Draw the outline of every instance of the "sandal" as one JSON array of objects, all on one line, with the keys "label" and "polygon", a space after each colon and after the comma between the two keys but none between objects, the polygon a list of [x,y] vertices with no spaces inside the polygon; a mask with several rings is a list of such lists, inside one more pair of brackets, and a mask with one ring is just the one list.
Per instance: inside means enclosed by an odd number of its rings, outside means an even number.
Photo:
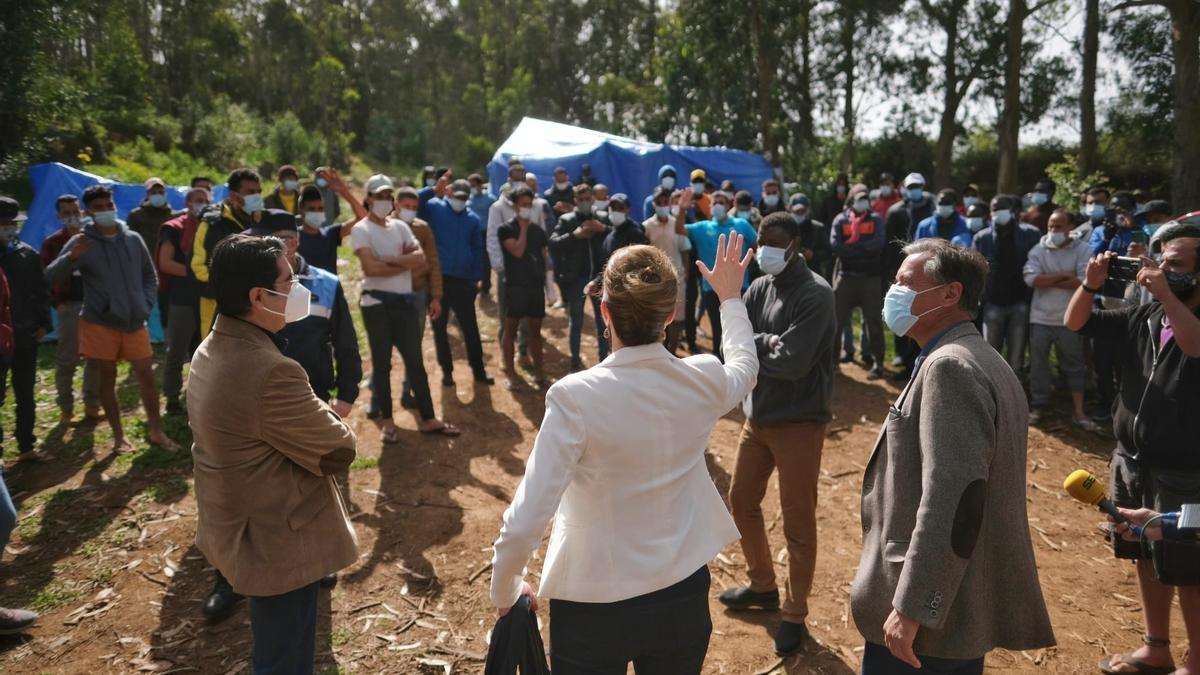
[{"label": "sandal", "polygon": [[419,430],[422,434],[441,435],[449,437],[457,437],[462,434],[461,430],[448,423],[443,422],[443,426],[427,430]]},{"label": "sandal", "polygon": [[[1177,671],[1174,664],[1167,666],[1154,666],[1132,656],[1132,652],[1110,655],[1101,660],[1098,665],[1101,671],[1109,675],[1170,675]],[[1148,647],[1169,648],[1171,640],[1160,638],[1152,638],[1144,635],[1143,641]],[[1123,666],[1132,667],[1132,670],[1118,669]]]}]

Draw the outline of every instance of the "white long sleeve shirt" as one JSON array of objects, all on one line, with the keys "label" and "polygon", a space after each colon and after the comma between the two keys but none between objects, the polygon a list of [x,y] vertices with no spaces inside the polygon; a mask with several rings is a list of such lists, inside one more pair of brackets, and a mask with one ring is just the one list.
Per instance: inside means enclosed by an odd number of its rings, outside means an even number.
[{"label": "white long sleeve shirt", "polygon": [[659,343],[619,349],[597,366],[558,381],[546,394],[546,414],[527,464],[525,476],[504,516],[504,523],[494,549],[491,600],[496,607],[510,607],[517,601],[529,556],[540,545],[547,522],[553,517],[553,528],[541,578],[540,597],[586,602],[613,602],[642,595],[678,583],[709,562],[723,547],[739,538],[738,531],[708,471],[705,456],[709,435],[719,418],[739,403],[755,386],[758,364],[751,327],[743,301],[734,298],[722,304],[724,365],[711,354],[678,359]]}]

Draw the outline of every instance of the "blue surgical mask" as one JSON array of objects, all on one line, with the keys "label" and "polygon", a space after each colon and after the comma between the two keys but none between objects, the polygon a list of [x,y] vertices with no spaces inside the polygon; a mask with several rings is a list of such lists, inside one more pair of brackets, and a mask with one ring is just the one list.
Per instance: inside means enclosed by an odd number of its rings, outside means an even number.
[{"label": "blue surgical mask", "polygon": [[115,225],[117,221],[116,212],[114,209],[109,211],[102,211],[94,212],[92,217],[93,221],[97,226],[104,227],[111,227]]},{"label": "blue surgical mask", "polygon": [[778,204],[779,200],[779,194],[768,194],[763,197],[764,204],[769,207],[774,207]]},{"label": "blue surgical mask", "polygon": [[860,198],[855,201],[852,208],[857,212],[861,214],[866,212],[869,210],[870,206],[869,200],[865,198]]},{"label": "blue surgical mask", "polygon": [[1041,192],[1034,192],[1031,196],[1031,200],[1032,204],[1039,206],[1046,204],[1048,202],[1049,198],[1048,194]]},{"label": "blue surgical mask", "polygon": [[1102,204],[1092,204],[1087,207],[1086,214],[1093,220],[1098,221],[1104,218],[1106,211],[1106,206]]},{"label": "blue surgical mask", "polygon": [[975,205],[975,204],[979,203],[979,199],[977,196],[967,195],[969,196],[964,196],[963,200],[964,206],[968,208]]},{"label": "blue surgical mask", "polygon": [[992,219],[994,223],[1000,226],[1008,225],[1012,217],[1012,213],[1011,210],[1005,209],[1000,209],[992,211]]},{"label": "blue surgical mask", "polygon": [[920,317],[942,308],[943,306],[935,307],[919,315],[914,315],[911,308],[914,301],[920,294],[940,288],[946,284],[919,291],[897,284],[893,284],[886,293],[883,304],[882,317],[885,323],[892,332],[899,336],[905,336],[918,321]]},{"label": "blue surgical mask", "polygon": [[1067,242],[1068,238],[1067,233],[1057,231],[1049,233],[1050,242],[1056,247],[1060,247]]},{"label": "blue surgical mask", "polygon": [[264,205],[262,194],[250,194],[243,196],[243,210],[248,214],[252,215],[263,210]]},{"label": "blue surgical mask", "polygon": [[328,181],[322,177],[318,177],[315,181],[316,186],[320,188],[326,188],[328,185]]},{"label": "blue surgical mask", "polygon": [[706,184],[702,182],[693,182],[691,185],[694,195],[698,196],[704,194],[705,190]]},{"label": "blue surgical mask", "polygon": [[748,220],[751,218],[751,211],[747,210],[743,210],[739,209],[737,212],[737,217]]},{"label": "blue surgical mask", "polygon": [[662,187],[667,190],[673,190],[675,186],[676,178],[673,176],[668,175],[662,177],[661,182]]},{"label": "blue surgical mask", "polygon": [[937,205],[937,212],[939,217],[945,219],[950,217],[954,214],[955,210],[954,205]]},{"label": "blue surgical mask", "polygon": [[924,196],[924,192],[923,188],[913,188],[906,191],[908,200],[914,202],[922,200]]},{"label": "blue surgical mask", "polygon": [[879,187],[879,193],[880,197],[890,197],[893,192],[893,187],[889,185],[884,185]]},{"label": "blue surgical mask", "polygon": [[289,192],[295,192],[298,187],[298,181],[294,179],[287,179],[282,182],[283,189]]},{"label": "blue surgical mask", "polygon": [[757,249],[756,258],[760,268],[765,273],[771,275],[778,275],[785,269],[789,261],[786,249],[782,248],[767,246],[761,246]]},{"label": "blue surgical mask", "polygon": [[980,217],[971,217],[967,219],[968,227],[971,232],[977,232],[983,229],[984,225],[984,218]]},{"label": "blue surgical mask", "polygon": [[167,202],[167,198],[165,194],[160,194],[156,193],[148,196],[147,201],[149,205],[158,208],[165,206]]},{"label": "blue surgical mask", "polygon": [[722,204],[713,204],[711,208],[712,216],[714,220],[720,220],[725,218],[727,214],[727,208]]}]

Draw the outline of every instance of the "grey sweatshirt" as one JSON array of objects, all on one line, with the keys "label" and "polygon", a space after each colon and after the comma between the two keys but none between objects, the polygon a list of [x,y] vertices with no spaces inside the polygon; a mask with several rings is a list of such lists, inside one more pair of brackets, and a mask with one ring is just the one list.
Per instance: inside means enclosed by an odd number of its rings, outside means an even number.
[{"label": "grey sweatshirt", "polygon": [[[1086,241],[1069,237],[1062,247],[1056,247],[1051,243],[1050,235],[1046,234],[1034,248],[1030,250],[1023,271],[1025,284],[1032,287],[1034,279],[1038,276],[1046,274],[1060,274],[1071,273],[1083,280],[1090,255],[1090,249]],[[1057,288],[1035,288],[1030,308],[1030,323],[1051,326],[1063,326],[1065,312],[1074,291]]]},{"label": "grey sweatshirt", "polygon": [[133,332],[143,327],[157,298],[157,276],[148,250],[140,235],[127,228],[124,222],[118,220],[117,233],[111,237],[103,236],[90,221],[83,228],[82,235],[90,244],[90,248],[75,262],[69,256],[80,240],[74,239],[65,246],[59,257],[47,267],[46,274],[50,284],[61,283],[69,278],[75,270],[80,270],[84,293],[81,317],[85,320],[126,332]]},{"label": "grey sweatshirt", "polygon": [[[836,326],[833,290],[824,279],[812,273],[802,257],[797,257],[780,275],[765,275],[755,280],[743,296],[754,331],[760,366],[756,387],[742,405],[746,416],[755,423],[765,425],[793,422],[811,422],[826,423],[830,421],[833,378],[835,367],[835,340]],[[771,346],[772,336],[778,337],[778,344]]]}]

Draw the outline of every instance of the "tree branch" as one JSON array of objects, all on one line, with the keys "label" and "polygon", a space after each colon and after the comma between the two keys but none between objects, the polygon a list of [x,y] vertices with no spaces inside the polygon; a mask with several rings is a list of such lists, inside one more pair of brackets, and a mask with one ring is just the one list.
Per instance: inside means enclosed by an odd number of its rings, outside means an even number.
[{"label": "tree branch", "polygon": [[1157,5],[1160,6],[1166,6],[1167,3],[1160,0],[1128,0],[1122,2],[1108,10],[1113,12],[1131,8]]}]

